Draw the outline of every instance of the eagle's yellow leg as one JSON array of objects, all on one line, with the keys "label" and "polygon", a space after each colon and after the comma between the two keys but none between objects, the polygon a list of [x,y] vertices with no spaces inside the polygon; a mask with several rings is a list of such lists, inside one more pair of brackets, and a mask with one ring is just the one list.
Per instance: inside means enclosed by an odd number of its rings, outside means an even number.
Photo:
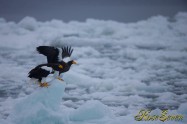
[{"label": "eagle's yellow leg", "polygon": [[61,78],[60,77],[56,78],[61,81],[65,81]]}]

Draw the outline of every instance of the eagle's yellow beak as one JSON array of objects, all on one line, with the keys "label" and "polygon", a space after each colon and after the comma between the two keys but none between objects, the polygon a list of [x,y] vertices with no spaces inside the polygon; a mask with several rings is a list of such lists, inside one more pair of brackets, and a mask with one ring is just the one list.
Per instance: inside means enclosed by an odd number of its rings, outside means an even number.
[{"label": "eagle's yellow beak", "polygon": [[72,64],[77,64],[77,62],[75,61],[73,61]]}]

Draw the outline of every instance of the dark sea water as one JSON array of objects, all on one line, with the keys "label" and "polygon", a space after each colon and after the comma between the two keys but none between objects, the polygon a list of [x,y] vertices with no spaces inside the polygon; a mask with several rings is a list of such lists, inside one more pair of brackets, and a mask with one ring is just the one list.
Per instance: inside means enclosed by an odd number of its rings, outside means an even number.
[{"label": "dark sea water", "polygon": [[78,1],[72,0],[31,0],[33,1],[25,0],[18,0],[14,1],[10,0],[0,0],[0,16],[10,21],[19,21],[26,16],[30,16],[35,18],[40,21],[47,21],[53,19],[58,19],[62,20],[66,22],[73,20],[81,21],[85,21],[87,18],[91,18],[105,20],[113,20],[121,22],[135,22],[139,20],[143,20],[149,18],[150,16],[161,15],[170,17],[175,15],[176,13],[181,12],[187,11],[187,0],[93,0],[95,1],[89,0],[76,0]]}]

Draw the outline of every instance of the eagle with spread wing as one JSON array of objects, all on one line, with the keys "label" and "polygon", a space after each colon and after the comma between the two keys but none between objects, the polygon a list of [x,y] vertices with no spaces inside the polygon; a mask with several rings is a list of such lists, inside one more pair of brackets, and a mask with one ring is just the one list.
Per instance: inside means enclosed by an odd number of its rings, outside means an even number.
[{"label": "eagle with spread wing", "polygon": [[[68,47],[57,48],[59,47],[47,46],[40,46],[36,48],[37,51],[41,54],[42,54],[47,57],[47,62],[50,63],[58,63],[62,65],[63,67],[62,71],[59,71],[59,74],[57,78],[60,80],[63,80],[60,78],[60,74],[65,72],[69,71],[70,68],[72,64],[77,64],[76,61],[70,59],[70,58],[72,54],[73,50],[72,48],[67,46]],[[69,58],[69,61],[65,62],[65,58],[66,59]],[[54,73],[58,73],[55,71],[54,69]]]}]

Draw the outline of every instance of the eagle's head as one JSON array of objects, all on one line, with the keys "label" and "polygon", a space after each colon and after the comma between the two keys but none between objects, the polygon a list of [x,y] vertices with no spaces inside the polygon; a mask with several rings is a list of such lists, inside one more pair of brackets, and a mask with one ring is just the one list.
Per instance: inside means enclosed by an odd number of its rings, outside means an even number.
[{"label": "eagle's head", "polygon": [[76,64],[78,63],[74,60],[72,60],[68,62],[69,65]]}]

